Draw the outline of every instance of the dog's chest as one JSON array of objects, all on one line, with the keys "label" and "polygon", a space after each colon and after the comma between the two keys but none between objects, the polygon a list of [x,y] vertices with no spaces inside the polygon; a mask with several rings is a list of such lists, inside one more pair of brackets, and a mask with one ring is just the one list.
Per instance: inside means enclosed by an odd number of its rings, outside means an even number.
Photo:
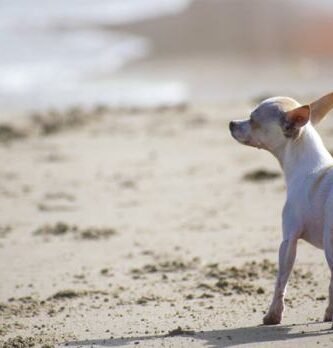
[{"label": "dog's chest", "polygon": [[289,233],[293,234],[297,233],[300,237],[318,248],[322,248],[323,232],[323,222],[324,200],[320,198],[320,193],[317,191],[314,195],[311,191],[313,186],[308,184],[310,182],[299,182],[298,187],[294,187],[292,191],[288,193],[287,206],[289,213],[284,215],[285,220],[285,225],[289,227]]},{"label": "dog's chest", "polygon": [[311,244],[319,248],[323,248],[323,237],[325,226],[332,223],[328,221],[330,211],[333,211],[333,205],[331,210],[329,208],[333,201],[330,197],[333,195],[333,170],[322,175],[317,175],[307,181],[300,183],[299,188],[295,190],[289,199],[293,207],[298,226],[301,226],[302,230],[302,238]]}]

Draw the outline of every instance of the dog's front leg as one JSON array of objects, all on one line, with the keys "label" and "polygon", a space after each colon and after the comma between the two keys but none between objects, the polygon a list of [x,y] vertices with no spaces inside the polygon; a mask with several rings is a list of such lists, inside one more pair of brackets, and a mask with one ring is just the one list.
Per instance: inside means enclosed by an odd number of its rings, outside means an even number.
[{"label": "dog's front leg", "polygon": [[263,323],[266,325],[272,325],[279,324],[281,321],[284,308],[284,298],[286,290],[287,283],[295,261],[297,244],[297,239],[289,239],[283,241],[280,246],[279,253],[279,267],[273,300],[268,312],[263,319]]},{"label": "dog's front leg", "polygon": [[[329,302],[328,307],[327,307],[325,312],[324,319],[325,322],[329,322],[333,320],[333,271],[331,271],[331,278],[329,288]],[[333,328],[333,323],[332,325],[332,330]]]}]

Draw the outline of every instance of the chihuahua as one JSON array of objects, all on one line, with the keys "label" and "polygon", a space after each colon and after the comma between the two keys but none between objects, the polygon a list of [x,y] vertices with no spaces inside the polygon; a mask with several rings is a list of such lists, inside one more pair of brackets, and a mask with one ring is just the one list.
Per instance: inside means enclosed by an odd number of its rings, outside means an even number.
[{"label": "chihuahua", "polygon": [[267,313],[262,320],[265,325],[279,324],[282,319],[287,284],[295,259],[298,239],[303,239],[313,245],[324,250],[331,274],[329,289],[329,302],[324,315],[324,321],[332,321],[333,313],[333,158],[324,145],[314,126],[320,122],[333,107],[333,92],[307,105],[302,105],[290,97],[277,97],[266,99],[257,106],[251,114],[249,119],[230,122],[229,127],[232,135],[239,143],[270,151],[277,158],[284,173],[287,189],[287,196],[282,215],[282,222],[283,236],[279,251],[279,264],[276,283],[272,302]]}]

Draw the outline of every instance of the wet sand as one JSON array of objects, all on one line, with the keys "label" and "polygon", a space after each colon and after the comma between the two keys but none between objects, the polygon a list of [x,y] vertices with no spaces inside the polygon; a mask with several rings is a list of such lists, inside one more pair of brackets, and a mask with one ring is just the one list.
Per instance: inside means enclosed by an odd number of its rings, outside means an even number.
[{"label": "wet sand", "polygon": [[[228,134],[228,120],[245,115],[253,105],[252,100],[236,104],[185,105],[147,109],[130,108],[112,109],[101,107],[91,110],[72,109],[60,114],[55,111],[32,116],[22,124],[8,123],[0,126],[0,152],[2,163],[0,170],[0,315],[0,339],[2,347],[57,346],[94,346],[193,347],[266,346],[289,347],[293,345],[307,347],[332,345],[333,337],[329,323],[322,322],[327,300],[328,272],[323,253],[300,241],[297,264],[290,283],[283,324],[272,327],[260,326],[272,294],[281,229],[280,216],[285,195],[284,181],[277,163],[268,153],[240,146]],[[333,147],[333,120],[327,119],[320,131],[329,149]]]}]

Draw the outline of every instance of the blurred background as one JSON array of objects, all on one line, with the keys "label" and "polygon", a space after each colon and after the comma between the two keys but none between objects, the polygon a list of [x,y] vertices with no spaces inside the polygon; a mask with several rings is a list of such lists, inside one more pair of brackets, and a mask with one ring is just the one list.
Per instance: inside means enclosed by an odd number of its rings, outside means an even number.
[{"label": "blurred background", "polygon": [[[329,275],[323,252],[303,243],[298,252],[297,268],[289,290],[287,314],[283,326],[266,328],[259,326],[271,300],[276,269],[277,251],[281,235],[281,211],[285,197],[285,185],[278,162],[270,153],[238,145],[229,132],[229,121],[246,115],[260,99],[274,95],[288,95],[306,103],[333,90],[333,0],[0,0],[0,264],[0,347],[67,347],[164,346],[186,347],[255,346],[294,347],[332,347],[330,324],[321,323],[326,303]],[[319,130],[327,147],[333,155],[333,118],[329,117]]]},{"label": "blurred background", "polygon": [[86,0],[34,0],[24,1],[0,0],[0,105],[3,117],[36,109],[77,105],[86,106],[100,104],[115,106],[148,106],[177,104],[185,101],[206,102],[233,101],[240,99],[273,94],[288,94],[292,96],[321,93],[332,89],[333,23],[333,0]]}]

